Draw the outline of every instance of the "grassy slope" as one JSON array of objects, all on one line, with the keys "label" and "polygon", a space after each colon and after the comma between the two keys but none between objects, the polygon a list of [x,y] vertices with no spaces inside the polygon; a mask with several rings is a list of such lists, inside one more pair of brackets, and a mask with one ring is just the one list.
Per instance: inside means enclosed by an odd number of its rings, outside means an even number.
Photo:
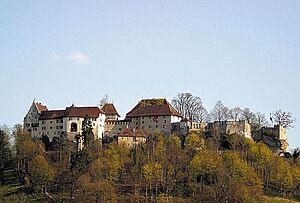
[{"label": "grassy slope", "polygon": [[20,180],[19,179],[18,175],[14,169],[12,168],[6,168],[3,173],[4,180],[5,180],[3,185],[0,185],[0,202],[33,202],[37,200],[32,197],[33,196],[27,195],[24,191],[24,187]]},{"label": "grassy slope", "polygon": [[282,198],[274,197],[265,197],[265,200],[262,201],[262,203],[298,203],[295,201],[291,200]]}]

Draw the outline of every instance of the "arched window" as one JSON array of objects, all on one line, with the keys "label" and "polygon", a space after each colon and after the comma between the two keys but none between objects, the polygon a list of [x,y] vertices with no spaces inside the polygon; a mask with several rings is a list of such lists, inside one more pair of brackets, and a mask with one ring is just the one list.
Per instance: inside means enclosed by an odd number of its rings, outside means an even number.
[{"label": "arched window", "polygon": [[77,132],[77,124],[75,123],[71,123],[71,132]]}]

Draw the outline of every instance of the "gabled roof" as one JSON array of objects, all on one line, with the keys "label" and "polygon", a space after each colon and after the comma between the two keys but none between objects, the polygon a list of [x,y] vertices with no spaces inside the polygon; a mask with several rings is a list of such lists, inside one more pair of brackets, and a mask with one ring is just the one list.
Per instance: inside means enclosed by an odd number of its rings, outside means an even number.
[{"label": "gabled roof", "polygon": [[175,116],[182,117],[171,105],[166,99],[143,99],[145,100],[141,100],[130,112],[129,111],[126,115],[127,118],[133,117],[148,116],[169,116],[173,115]]},{"label": "gabled roof", "polygon": [[118,137],[146,137],[146,135],[144,131],[139,129],[134,129],[127,128],[123,129],[119,134],[118,132]]},{"label": "gabled roof", "polygon": [[43,105],[40,103],[33,101],[35,102],[33,102],[36,107],[37,108],[39,112],[48,111],[47,107],[44,105]]},{"label": "gabled roof", "polygon": [[100,108],[96,106],[94,107],[76,107],[73,105],[71,106],[66,108],[65,112],[64,113],[64,117],[85,117],[87,115],[92,118],[98,118],[100,113],[104,113]]},{"label": "gabled roof", "polygon": [[113,116],[117,115],[119,118],[120,116],[117,111],[114,105],[115,104],[109,103],[105,103],[107,104],[104,104],[102,108],[100,109],[104,111],[106,115],[113,115]]},{"label": "gabled roof", "polygon": [[65,110],[51,110],[49,111],[42,111],[39,119],[41,120],[54,119],[63,118]]}]

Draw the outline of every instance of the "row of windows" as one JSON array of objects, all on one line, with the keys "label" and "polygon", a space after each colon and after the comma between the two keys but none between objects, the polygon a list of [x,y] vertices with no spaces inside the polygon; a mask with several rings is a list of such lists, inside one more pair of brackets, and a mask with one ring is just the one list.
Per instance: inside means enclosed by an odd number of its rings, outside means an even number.
[{"label": "row of windows", "polygon": [[[58,119],[57,121],[56,119],[56,123],[63,123],[63,119]],[[51,124],[54,122],[51,120],[48,122]],[[42,121],[42,124],[45,124],[45,121]]]},{"label": "row of windows", "polygon": [[[49,136],[50,135],[49,132],[42,132],[44,133],[39,132],[39,135],[45,135]],[[54,135],[61,135],[63,131],[56,131],[55,130]]]},{"label": "row of windows", "polygon": [[[69,120],[75,120],[79,121],[80,119],[81,118],[73,117],[69,117]],[[91,118],[92,121],[96,121],[98,119],[96,118]],[[100,121],[101,121],[101,120],[100,119]]]},{"label": "row of windows", "polygon": [[202,125],[195,123],[197,124],[193,124],[193,128],[200,128],[201,126]]},{"label": "row of windows", "polygon": [[[56,126],[56,129],[63,129],[63,126]],[[42,130],[46,130],[47,128],[46,127],[42,127]],[[54,128],[52,127],[51,125],[49,128],[50,130]]]}]

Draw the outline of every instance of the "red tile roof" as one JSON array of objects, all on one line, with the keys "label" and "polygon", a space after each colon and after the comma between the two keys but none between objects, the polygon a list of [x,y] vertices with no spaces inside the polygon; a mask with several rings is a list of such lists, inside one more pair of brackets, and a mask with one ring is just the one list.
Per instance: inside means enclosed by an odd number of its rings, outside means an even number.
[{"label": "red tile roof", "polygon": [[101,113],[105,113],[98,107],[75,107],[73,104],[71,107],[67,107],[64,113],[64,117],[85,117],[87,115],[92,118],[96,118],[100,116],[98,115]]},{"label": "red tile roof", "polygon": [[49,111],[42,111],[39,119],[41,120],[54,119],[63,118],[65,110],[51,110]]},{"label": "red tile roof", "polygon": [[34,102],[35,105],[39,112],[45,111],[49,111],[48,110],[46,106],[41,104],[42,103]]},{"label": "red tile roof", "polygon": [[106,115],[113,115],[113,116],[117,115],[119,118],[120,116],[117,111],[114,105],[115,104],[109,103],[107,103],[100,109],[104,111]]},{"label": "red tile roof", "polygon": [[127,118],[133,117],[148,116],[170,116],[172,115],[182,117],[171,105],[166,99],[143,99],[145,100],[141,100],[130,112],[129,111],[126,115]]},{"label": "red tile roof", "polygon": [[144,131],[139,129],[132,129],[127,128],[123,129],[119,134],[118,132],[118,137],[146,137],[146,135]]}]

